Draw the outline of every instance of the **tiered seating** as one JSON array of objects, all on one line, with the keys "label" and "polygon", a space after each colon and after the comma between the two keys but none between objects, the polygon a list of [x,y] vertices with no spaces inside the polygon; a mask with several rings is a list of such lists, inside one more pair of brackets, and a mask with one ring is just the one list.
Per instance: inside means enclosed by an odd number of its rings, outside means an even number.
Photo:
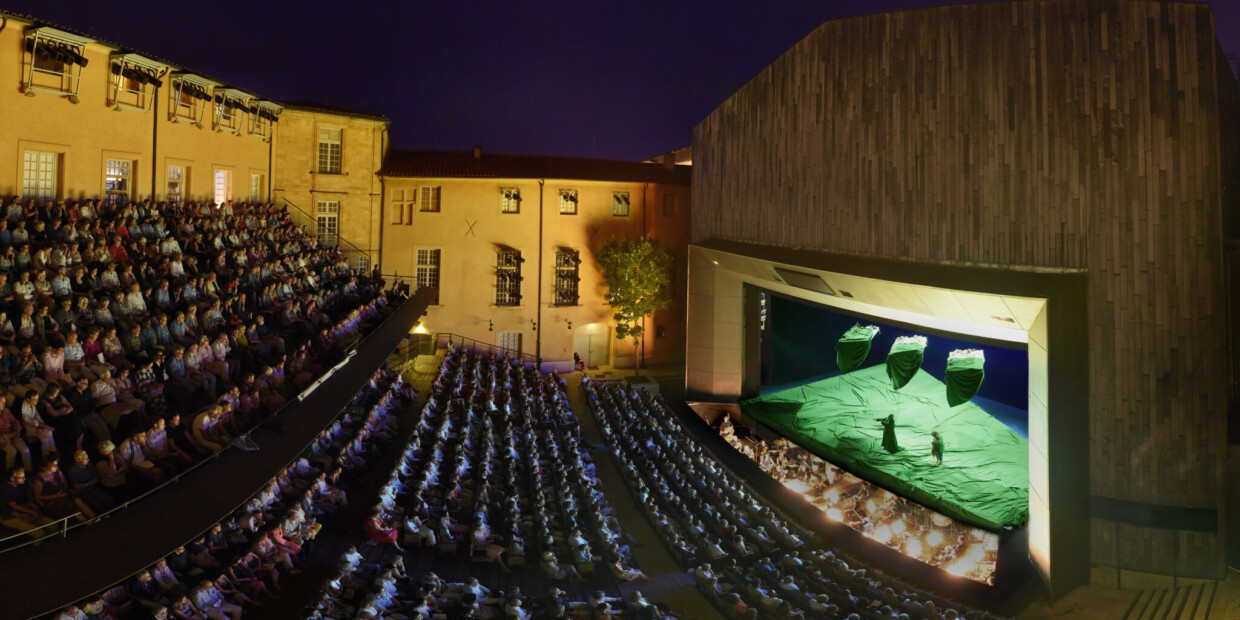
[{"label": "tiered seating", "polygon": [[[8,406],[0,412],[0,440],[9,469],[20,461],[32,480],[35,466],[62,459],[66,477],[47,474],[38,486],[67,487],[79,502],[54,501],[18,485],[11,494],[30,496],[31,510],[2,523],[20,532],[80,510],[86,518],[162,482],[242,435],[341,358],[343,350],[386,310],[389,293],[365,276],[354,276],[344,257],[293,223],[285,212],[270,205],[107,205],[88,200],[63,204],[8,201],[0,211],[0,315],[0,393]],[[73,466],[61,455],[81,457]]]},{"label": "tiered seating", "polygon": [[571,566],[579,573],[592,572],[597,560],[624,573],[632,563],[620,541],[620,529],[603,497],[587,450],[581,445],[578,424],[568,405],[562,380],[503,358],[477,357],[456,351],[447,357],[400,467],[410,498],[410,509],[405,517],[419,540],[431,541],[422,529],[430,528],[441,553],[455,552],[458,543],[468,542],[470,555],[497,562],[502,567],[526,562],[527,550],[535,552],[553,574],[557,565]]},{"label": "tiered seating", "polygon": [[[265,595],[279,592],[281,572],[300,572],[305,551],[324,524],[333,521],[347,502],[344,490],[351,469],[356,470],[372,462],[392,439],[396,411],[411,404],[413,396],[396,374],[378,371],[368,386],[359,392],[351,406],[297,460],[268,483],[231,518],[213,526],[205,536],[189,542],[132,579],[126,588],[115,588],[99,595],[113,615],[127,614],[135,605],[153,613],[165,607],[171,618],[217,617],[217,613],[236,618],[243,607],[257,602]],[[99,601],[93,599],[65,609],[62,618],[94,617]]]},{"label": "tiered seating", "polygon": [[869,569],[838,551],[803,544],[809,533],[779,514],[762,496],[755,494],[689,437],[665,403],[649,393],[615,384],[595,384],[584,382],[586,394],[639,506],[647,506],[648,515],[670,548],[692,566],[701,588],[729,618],[801,617],[840,618],[856,613],[858,618],[888,618],[903,612],[914,618],[983,617],[982,613],[946,601]]},{"label": "tiered seating", "polygon": [[[594,579],[625,581],[646,578],[633,566],[617,522],[598,487],[599,482],[567,400],[564,383],[555,373],[548,375],[502,357],[477,356],[454,350],[448,352],[408,444],[379,496],[373,524],[367,527],[373,543],[393,542],[392,524],[404,521],[406,546],[434,546],[447,562],[461,556],[468,538],[470,559],[495,562],[503,568],[525,562],[527,549],[538,554],[541,573],[551,581],[581,578],[602,562],[610,571]],[[637,592],[626,603],[597,593],[592,601],[572,602],[557,588],[548,588],[544,596],[530,596],[517,591],[493,592],[474,578],[448,585],[432,574],[413,581],[404,575],[403,555],[393,555],[386,562],[368,564],[354,548],[347,552],[307,614],[311,617],[378,617],[397,613],[410,617],[528,617],[532,607],[548,618],[587,617],[606,609],[640,618],[667,617]],[[469,608],[477,616],[461,616]]]}]

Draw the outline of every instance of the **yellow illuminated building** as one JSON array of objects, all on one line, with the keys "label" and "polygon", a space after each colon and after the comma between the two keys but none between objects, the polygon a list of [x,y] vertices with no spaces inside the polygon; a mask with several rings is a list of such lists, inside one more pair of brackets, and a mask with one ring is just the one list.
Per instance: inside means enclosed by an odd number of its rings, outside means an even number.
[{"label": "yellow illuminated building", "polygon": [[52,200],[99,198],[117,201],[273,202],[287,207],[293,218],[345,252],[354,266],[440,288],[439,301],[424,319],[422,329],[492,343],[567,367],[575,352],[590,365],[632,366],[633,345],[617,341],[594,253],[607,237],[635,238],[645,233],[669,246],[677,260],[675,305],[646,320],[645,361],[681,359],[684,354],[684,292],[689,200],[689,167],[667,164],[470,153],[392,151],[385,117],[312,103],[275,102],[212,77],[60,26],[0,12],[0,87],[0,174],[0,195]]},{"label": "yellow illuminated building", "polygon": [[614,322],[605,303],[606,289],[594,254],[607,238],[635,239],[646,234],[670,247],[680,266],[674,278],[674,305],[646,320],[645,358],[648,363],[682,358],[684,349],[683,264],[688,235],[689,171],[686,167],[644,163],[483,153],[479,148],[471,152],[393,152],[382,170],[385,210],[381,262],[383,272],[413,278],[418,285],[439,287],[439,299],[424,320],[431,331],[455,333],[550,361],[571,360],[575,352],[589,365],[632,366],[633,345],[614,339]]}]

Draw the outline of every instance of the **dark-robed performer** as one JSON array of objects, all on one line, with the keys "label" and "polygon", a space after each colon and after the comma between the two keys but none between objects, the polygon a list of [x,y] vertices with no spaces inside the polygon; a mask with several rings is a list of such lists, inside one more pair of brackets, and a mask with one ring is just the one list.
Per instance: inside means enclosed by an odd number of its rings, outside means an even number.
[{"label": "dark-robed performer", "polygon": [[938,466],[942,464],[943,452],[943,439],[937,431],[933,431],[932,436],[931,451],[935,466]]},{"label": "dark-robed performer", "polygon": [[901,450],[897,442],[894,429],[895,428],[894,413],[884,418],[875,418],[874,421],[880,421],[884,429],[883,434],[882,445],[883,449],[893,454]]}]

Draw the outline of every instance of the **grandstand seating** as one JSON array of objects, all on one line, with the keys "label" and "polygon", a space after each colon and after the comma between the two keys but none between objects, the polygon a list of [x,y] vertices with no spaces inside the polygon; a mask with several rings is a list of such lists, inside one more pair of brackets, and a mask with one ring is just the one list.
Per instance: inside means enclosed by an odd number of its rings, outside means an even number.
[{"label": "grandstand seating", "polygon": [[[466,558],[515,565],[535,556],[547,586],[542,592],[494,591],[475,577],[448,584],[432,573],[411,580],[404,572],[404,556],[391,552],[386,560],[368,563],[353,548],[347,551],[313,603],[307,617],[379,617],[392,612],[417,617],[474,613],[479,617],[528,617],[532,608],[542,617],[600,617],[604,609],[637,617],[669,617],[637,591],[622,600],[597,593],[588,600],[572,601],[553,582],[580,581],[620,583],[639,579],[621,530],[600,490],[587,447],[582,444],[579,424],[568,405],[564,380],[500,356],[476,355],[453,349],[443,359],[440,372],[408,442],[381,491],[374,513],[382,524],[406,523],[404,540],[410,553],[435,554],[433,549],[417,550],[423,544],[460,560]],[[371,543],[390,543],[391,534],[379,527],[371,527]],[[493,537],[502,549],[491,556],[483,546]]]},{"label": "grandstand seating", "polygon": [[213,525],[205,535],[194,540],[135,576],[124,588],[113,588],[63,610],[62,618],[126,617],[137,608],[157,617],[164,612],[168,618],[197,618],[199,613],[215,618],[219,614],[234,618],[245,605],[253,605],[280,590],[281,572],[301,572],[301,557],[320,531],[348,501],[342,487],[348,482],[349,472],[373,462],[393,440],[396,413],[412,404],[416,395],[396,374],[379,370],[342,413],[295,462],[265,485],[229,519]]},{"label": "grandstand seating", "polygon": [[761,494],[754,492],[690,438],[665,402],[648,392],[614,383],[592,383],[586,380],[582,387],[638,505],[647,507],[648,516],[668,546],[685,564],[690,565],[704,593],[715,601],[721,614],[731,618],[776,617],[838,618],[901,618],[986,618],[989,615],[939,598],[875,571],[833,547],[811,543],[807,532],[778,512]]},{"label": "grandstand seating", "polygon": [[[10,496],[29,495],[31,511],[0,522],[34,538],[44,533],[34,527],[82,510],[120,504],[221,449],[268,416],[342,357],[345,349],[386,312],[387,301],[405,291],[382,291],[379,282],[354,274],[342,256],[293,223],[285,212],[271,205],[109,204],[94,200],[44,203],[10,198],[0,206],[0,364],[0,392],[8,406],[0,414],[6,466],[33,469],[58,458],[68,477],[41,476],[41,486],[60,484],[91,502],[69,503],[32,495],[34,489],[11,484]],[[33,391],[42,395],[38,400],[24,398]],[[73,462],[83,454],[86,466]]]}]

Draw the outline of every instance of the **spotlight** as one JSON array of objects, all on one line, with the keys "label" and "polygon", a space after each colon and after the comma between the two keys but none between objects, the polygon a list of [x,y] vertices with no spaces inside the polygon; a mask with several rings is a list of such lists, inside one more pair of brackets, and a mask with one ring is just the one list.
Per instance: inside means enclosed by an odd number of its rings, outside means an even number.
[{"label": "spotlight", "polygon": [[535,321],[536,320],[530,319],[531,325],[531,331],[536,331],[537,329],[537,325]]},{"label": "spotlight", "polygon": [[493,321],[490,319],[488,319],[488,332],[493,332]]},{"label": "spotlight", "polygon": [[567,320],[566,318],[567,328],[568,330],[572,330],[572,324],[571,320]]}]

